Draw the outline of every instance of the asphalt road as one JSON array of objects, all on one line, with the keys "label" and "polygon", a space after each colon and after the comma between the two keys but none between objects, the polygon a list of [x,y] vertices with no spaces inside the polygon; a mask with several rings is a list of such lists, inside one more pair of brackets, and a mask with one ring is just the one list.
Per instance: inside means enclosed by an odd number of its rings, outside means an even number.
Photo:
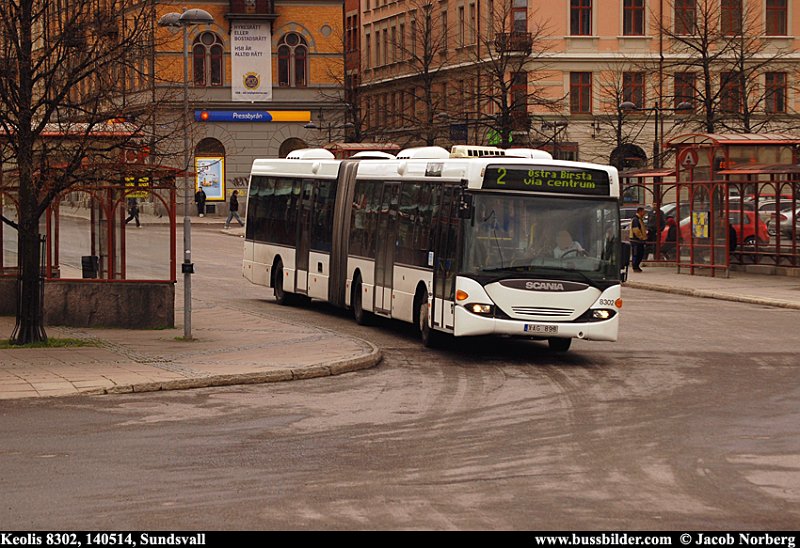
[{"label": "asphalt road", "polygon": [[545,344],[494,339],[463,340],[437,351],[423,350],[408,326],[385,321],[378,327],[358,327],[343,313],[318,304],[296,310],[279,307],[269,299],[269,290],[248,285],[240,279],[240,246],[210,227],[194,227],[195,293],[199,304],[219,302],[354,334],[382,346],[386,359],[377,368],[343,376],[278,384],[130,395],[0,402],[0,521],[5,529],[49,528],[94,529],[686,529],[796,529],[800,519],[800,402],[798,368],[797,312],[626,289],[621,339],[617,344],[576,341],[567,355],[550,354]]}]

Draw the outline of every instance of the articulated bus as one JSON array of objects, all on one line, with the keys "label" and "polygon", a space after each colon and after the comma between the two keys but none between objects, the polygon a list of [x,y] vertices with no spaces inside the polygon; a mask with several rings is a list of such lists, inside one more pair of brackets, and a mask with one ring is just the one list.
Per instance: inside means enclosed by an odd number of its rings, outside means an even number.
[{"label": "articulated bus", "polygon": [[620,284],[624,274],[619,230],[619,180],[615,167],[557,160],[542,151],[523,151],[523,158],[503,154],[466,157],[435,146],[403,150],[397,156],[361,154],[359,159],[334,159],[328,151],[313,148],[293,152],[289,158],[254,160],[249,185],[243,275],[253,283],[271,287],[280,305],[316,298],[350,310],[361,325],[378,315],[416,324],[425,345],[430,346],[443,336],[505,335],[547,340],[554,351],[567,351],[573,338],[608,341],[617,340],[620,307]]}]

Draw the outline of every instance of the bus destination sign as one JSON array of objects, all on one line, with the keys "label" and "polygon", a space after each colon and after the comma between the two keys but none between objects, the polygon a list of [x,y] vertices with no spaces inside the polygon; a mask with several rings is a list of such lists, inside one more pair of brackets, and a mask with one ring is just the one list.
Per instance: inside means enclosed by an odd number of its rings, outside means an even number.
[{"label": "bus destination sign", "polygon": [[538,191],[543,192],[594,195],[608,195],[610,191],[610,184],[608,175],[605,171],[571,167],[510,166],[487,166],[483,182],[483,189]]}]

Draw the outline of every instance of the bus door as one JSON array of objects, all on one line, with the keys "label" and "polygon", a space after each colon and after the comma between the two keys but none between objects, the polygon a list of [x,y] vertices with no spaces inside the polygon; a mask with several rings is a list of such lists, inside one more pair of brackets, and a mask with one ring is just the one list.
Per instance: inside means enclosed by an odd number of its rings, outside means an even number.
[{"label": "bus door", "polygon": [[315,191],[315,181],[310,179],[304,179],[302,185],[300,199],[300,213],[298,223],[296,266],[296,292],[302,294],[308,294],[308,289],[309,254],[310,248],[312,214]]},{"label": "bus door", "polygon": [[385,314],[391,313],[393,278],[393,265],[396,245],[397,221],[400,183],[385,183],[383,187],[383,192],[378,217],[378,221],[376,233],[375,286],[375,311]]},{"label": "bus door", "polygon": [[454,325],[454,293],[455,277],[457,269],[457,239],[459,222],[458,209],[459,188],[452,185],[445,185],[442,190],[443,194],[438,217],[435,222],[434,275],[433,325],[442,328],[452,329]]}]

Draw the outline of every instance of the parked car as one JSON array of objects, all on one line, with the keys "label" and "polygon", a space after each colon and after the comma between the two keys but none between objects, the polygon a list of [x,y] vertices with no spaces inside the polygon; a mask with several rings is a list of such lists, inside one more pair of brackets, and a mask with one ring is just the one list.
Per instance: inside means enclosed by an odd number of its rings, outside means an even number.
[{"label": "parked car", "polygon": [[[770,240],[770,236],[766,224],[756,215],[755,211],[731,211],[729,214],[729,222],[733,227],[736,234],[737,242],[742,245],[749,246],[755,245],[757,241],[762,244],[768,244]],[[679,235],[681,242],[688,242],[691,235],[691,217],[686,216],[679,224]],[[661,242],[662,246],[667,243],[668,231],[666,227],[661,234]],[[739,222],[741,217],[743,222]]]},{"label": "parked car", "polygon": [[777,235],[778,219],[780,223],[781,238],[790,239],[793,237],[793,229],[795,237],[800,238],[800,207],[792,211],[790,206],[778,213],[772,213],[771,217],[767,224],[769,235],[773,236]]}]

